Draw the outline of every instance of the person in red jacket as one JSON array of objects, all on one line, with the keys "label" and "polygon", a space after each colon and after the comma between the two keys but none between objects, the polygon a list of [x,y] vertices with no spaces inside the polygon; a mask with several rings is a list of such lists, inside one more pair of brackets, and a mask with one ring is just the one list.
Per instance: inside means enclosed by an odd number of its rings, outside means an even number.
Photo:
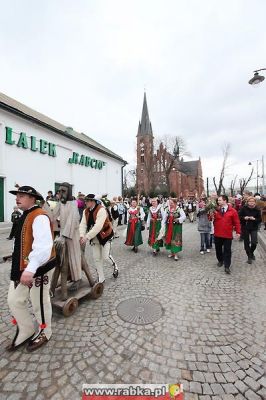
[{"label": "person in red jacket", "polygon": [[223,264],[225,268],[225,273],[230,274],[231,256],[231,248],[233,236],[233,230],[237,231],[236,232],[236,237],[239,238],[241,230],[239,217],[237,211],[233,208],[231,204],[228,204],[228,197],[224,195],[219,196],[217,201],[219,206],[214,215],[214,235],[216,255],[218,262],[217,266],[221,267]]}]

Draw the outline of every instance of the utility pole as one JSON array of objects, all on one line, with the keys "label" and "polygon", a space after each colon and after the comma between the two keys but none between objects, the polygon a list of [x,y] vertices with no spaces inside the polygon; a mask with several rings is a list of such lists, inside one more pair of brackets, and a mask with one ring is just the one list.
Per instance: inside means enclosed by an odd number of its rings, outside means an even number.
[{"label": "utility pole", "polygon": [[258,194],[258,177],[259,179],[258,170],[258,164],[259,160],[256,160],[256,191]]},{"label": "utility pole", "polygon": [[207,188],[207,198],[209,198],[209,179],[208,176],[206,180],[208,181],[206,182]]},{"label": "utility pole", "polygon": [[265,185],[265,178],[264,163],[264,157],[262,154],[262,191],[263,193],[261,194],[265,195],[266,194]]}]

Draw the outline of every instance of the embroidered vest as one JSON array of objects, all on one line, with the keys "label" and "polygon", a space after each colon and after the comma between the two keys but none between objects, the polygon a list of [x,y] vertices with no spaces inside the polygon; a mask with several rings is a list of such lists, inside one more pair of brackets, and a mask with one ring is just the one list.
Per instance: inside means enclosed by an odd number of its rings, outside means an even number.
[{"label": "embroidered vest", "polygon": [[[96,235],[100,243],[100,244],[105,245],[105,243],[113,237],[113,232],[112,225],[109,218],[107,213],[107,216],[100,232]],[[102,208],[106,209],[102,206],[98,205],[92,210],[91,210],[87,208],[85,210],[85,214],[87,226],[92,212],[93,224],[94,225],[96,221],[97,215],[100,209]]]},{"label": "embroidered vest", "polygon": [[[37,206],[25,211],[22,216],[18,221],[18,224],[16,232],[15,240],[14,249],[12,256],[11,280],[19,280],[23,270],[27,267],[28,263],[28,257],[32,249],[33,239],[33,231],[32,226],[35,218],[40,215],[47,215],[47,218],[49,218],[46,212]],[[55,251],[53,246],[50,257],[51,258],[55,256]],[[50,228],[53,236],[53,231],[51,221],[50,222]]]}]

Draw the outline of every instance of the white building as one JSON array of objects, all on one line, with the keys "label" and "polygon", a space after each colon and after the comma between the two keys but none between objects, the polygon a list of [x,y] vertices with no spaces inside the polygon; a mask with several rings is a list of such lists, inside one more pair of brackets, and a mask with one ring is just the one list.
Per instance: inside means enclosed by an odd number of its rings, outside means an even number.
[{"label": "white building", "polygon": [[73,185],[73,196],[80,191],[85,194],[92,193],[100,194],[107,193],[109,198],[122,193],[122,182],[123,168],[126,162],[119,156],[87,136],[61,124],[1,93],[0,94],[0,221],[9,221],[15,202],[15,197],[8,192],[15,189],[15,184],[32,186],[45,197],[49,190],[56,191],[60,183],[67,182]]}]

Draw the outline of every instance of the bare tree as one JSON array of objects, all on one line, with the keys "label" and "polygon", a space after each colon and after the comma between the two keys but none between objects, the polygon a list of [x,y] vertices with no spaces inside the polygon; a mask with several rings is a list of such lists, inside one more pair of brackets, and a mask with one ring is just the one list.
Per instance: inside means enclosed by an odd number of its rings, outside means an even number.
[{"label": "bare tree", "polygon": [[224,178],[227,167],[227,163],[230,152],[230,143],[225,143],[224,147],[223,148],[223,161],[218,183],[217,185],[215,177],[213,177],[213,181],[216,191],[217,195],[219,196],[223,193],[225,193],[225,189],[223,183]]},{"label": "bare tree", "polygon": [[251,172],[248,178],[241,178],[239,181],[240,190],[240,194],[243,195],[243,193],[248,184],[251,180],[254,170],[254,168],[252,168]]},{"label": "bare tree", "polygon": [[136,168],[129,170],[124,170],[123,179],[123,196],[127,191],[128,193],[129,188],[135,188],[136,184]]},{"label": "bare tree", "polygon": [[165,184],[170,193],[170,175],[173,168],[177,161],[178,161],[185,156],[191,156],[189,152],[187,151],[186,146],[185,140],[180,136],[175,136],[165,135],[159,139],[157,137],[155,146],[158,151],[158,157],[155,161],[159,162],[161,173],[161,183]]},{"label": "bare tree", "polygon": [[235,187],[237,176],[236,174],[234,178],[231,182],[230,187],[230,191],[231,197],[233,197],[235,192]]}]

